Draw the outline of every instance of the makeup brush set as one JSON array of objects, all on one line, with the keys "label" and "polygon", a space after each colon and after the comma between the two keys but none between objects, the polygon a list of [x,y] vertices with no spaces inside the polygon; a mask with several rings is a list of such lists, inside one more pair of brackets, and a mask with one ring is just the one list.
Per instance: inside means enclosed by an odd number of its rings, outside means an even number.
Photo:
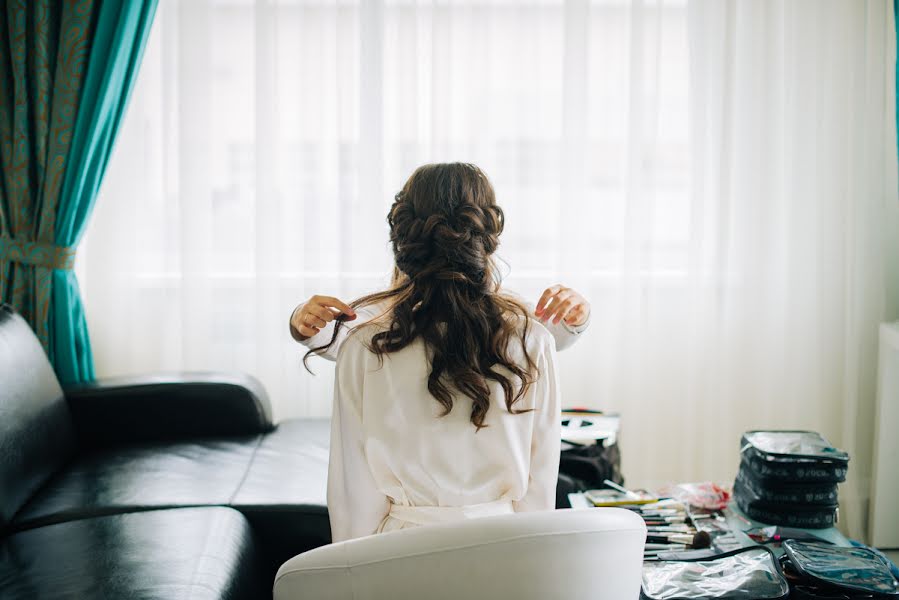
[{"label": "makeup brush set", "polygon": [[696,526],[686,506],[679,501],[672,499],[660,499],[651,503],[619,506],[634,511],[643,518],[647,528],[647,538],[644,550],[644,560],[656,560],[660,553],[689,551],[709,548],[713,539],[709,532]]},{"label": "makeup brush set", "polygon": [[849,458],[848,454],[835,448],[818,433],[809,431],[748,431],[741,437],[741,463],[734,485],[734,498],[739,508],[750,518],[766,524],[815,529],[832,527],[836,523],[838,514],[838,483],[845,481]]},{"label": "makeup brush set", "polygon": [[647,527],[647,538],[644,550],[644,560],[655,560],[664,554],[690,553],[711,548],[719,552],[731,549],[731,541],[737,543],[721,511],[696,508],[679,499],[668,497],[660,498],[641,490],[630,490],[610,480],[604,480],[605,489],[586,491],[583,496],[595,506],[613,506],[633,511],[642,517]]},{"label": "makeup brush set", "polygon": [[660,553],[704,549],[711,545],[711,537],[709,533],[695,527],[685,506],[676,500],[661,500],[653,504],[630,508],[642,516],[647,526],[647,539],[644,549],[644,560],[655,560]]}]

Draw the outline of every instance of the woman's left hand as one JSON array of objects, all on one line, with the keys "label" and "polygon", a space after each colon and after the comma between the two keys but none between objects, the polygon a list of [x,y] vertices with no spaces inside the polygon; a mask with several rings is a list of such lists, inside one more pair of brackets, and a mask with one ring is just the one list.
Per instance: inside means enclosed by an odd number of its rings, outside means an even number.
[{"label": "woman's left hand", "polygon": [[535,314],[542,322],[547,323],[551,320],[556,324],[564,320],[568,325],[576,327],[584,324],[588,319],[590,312],[590,304],[581,294],[570,288],[558,284],[550,287],[544,291],[535,308]]}]

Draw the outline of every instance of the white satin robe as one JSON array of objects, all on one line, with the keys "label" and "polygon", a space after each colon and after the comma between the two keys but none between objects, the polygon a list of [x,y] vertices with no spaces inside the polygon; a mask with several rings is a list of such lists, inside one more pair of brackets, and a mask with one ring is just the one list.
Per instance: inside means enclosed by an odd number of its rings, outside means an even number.
[{"label": "white satin robe", "polygon": [[[400,351],[383,356],[383,364],[364,346],[377,326],[365,327],[354,336],[349,332],[381,312],[377,307],[358,309],[356,319],[343,328],[327,358],[336,358],[335,391],[332,419],[327,501],[334,542],[410,526],[511,512],[554,509],[560,448],[560,397],[556,366],[556,348],[569,345],[586,326],[544,325],[532,318],[527,348],[536,362],[540,376],[514,407],[535,410],[521,414],[509,414],[500,385],[491,381],[491,405],[484,422],[489,426],[477,431],[470,421],[471,400],[458,394],[450,414],[441,417],[442,407],[427,390],[429,367],[421,340]],[[303,343],[311,348],[328,342],[333,332],[333,323]],[[512,342],[512,358],[524,364],[520,346]]]}]

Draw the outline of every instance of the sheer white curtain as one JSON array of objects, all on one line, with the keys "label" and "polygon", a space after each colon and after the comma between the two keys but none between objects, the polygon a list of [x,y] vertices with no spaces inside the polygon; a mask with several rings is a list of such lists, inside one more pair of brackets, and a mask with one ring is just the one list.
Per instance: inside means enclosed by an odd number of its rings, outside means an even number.
[{"label": "sheer white curtain", "polygon": [[592,327],[579,343],[561,356],[564,403],[622,412],[624,469],[632,485],[653,485],[676,480],[732,480],[737,465],[739,433],[754,427],[815,428],[852,453],[851,482],[843,488],[844,522],[860,536],[870,468],[877,322],[899,316],[893,14],[890,0],[817,2],[557,0],[369,1],[162,0],[144,63],[79,263],[98,371],[106,375],[168,369],[240,369],[260,376],[272,395],[278,417],[329,413],[332,369],[317,361],[313,378],[300,368],[301,348],[288,337],[287,318],[293,306],[315,292],[350,298],[384,285],[391,264],[384,217],[393,195],[417,164],[458,159],[477,163],[491,176],[508,219],[500,254],[508,264],[507,285],[533,298],[548,284],[562,282],[581,290],[593,303]]}]

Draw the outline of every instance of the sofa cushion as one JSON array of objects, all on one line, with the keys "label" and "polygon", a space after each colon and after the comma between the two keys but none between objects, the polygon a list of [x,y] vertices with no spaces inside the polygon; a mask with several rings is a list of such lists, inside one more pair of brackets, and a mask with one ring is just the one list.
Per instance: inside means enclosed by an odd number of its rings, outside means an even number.
[{"label": "sofa cushion", "polygon": [[326,418],[288,420],[280,423],[274,431],[264,436],[255,452],[250,469],[234,499],[234,506],[263,508],[282,505],[299,506],[303,505],[326,506],[326,488],[329,454],[330,420]]},{"label": "sofa cushion", "polygon": [[123,598],[138,600],[189,598],[198,600],[217,599],[259,598],[269,595],[271,580],[260,577],[249,526],[241,514],[229,508],[210,507],[152,511],[92,518],[42,527],[13,535],[0,542],[0,597],[4,600],[39,600],[44,598],[81,600]]},{"label": "sofa cushion", "polygon": [[75,452],[75,436],[68,409],[58,382],[41,345],[26,322],[6,305],[0,305],[0,403],[0,531],[25,502],[49,477],[71,459]]},{"label": "sofa cushion", "polygon": [[23,508],[12,523],[12,529],[18,531],[38,526],[81,518],[153,509],[191,506],[228,505],[236,494],[250,466],[253,453],[261,440],[261,436],[247,436],[225,440],[186,442],[165,442],[127,446],[91,451],[81,455],[68,467],[51,479]]},{"label": "sofa cushion", "polygon": [[326,499],[330,425],[329,419],[297,419],[282,422],[275,431],[265,436],[255,453],[252,464],[245,479],[230,505],[242,512],[250,522],[261,546],[265,548],[269,570],[268,574],[273,578],[278,566],[293,556],[328,543],[331,538]]},{"label": "sofa cushion", "polygon": [[252,527],[263,556],[264,571],[271,579],[280,564],[295,555],[330,542],[330,529],[326,501],[327,471],[330,425],[328,419],[296,419],[283,422],[269,434],[215,441],[175,442],[122,446],[112,449],[96,449],[79,456],[71,465],[52,478],[16,516],[10,528],[17,531],[83,518],[147,510],[192,506],[224,505],[234,507],[245,515]]},{"label": "sofa cushion", "polygon": [[181,506],[230,505],[245,513],[255,526],[271,532],[272,542],[303,550],[330,542],[330,534],[326,504],[327,470],[330,426],[328,419],[295,419],[282,422],[272,433],[219,440],[138,444],[89,451],[81,455],[40,489],[15,517],[12,528],[17,531],[78,518]]}]

